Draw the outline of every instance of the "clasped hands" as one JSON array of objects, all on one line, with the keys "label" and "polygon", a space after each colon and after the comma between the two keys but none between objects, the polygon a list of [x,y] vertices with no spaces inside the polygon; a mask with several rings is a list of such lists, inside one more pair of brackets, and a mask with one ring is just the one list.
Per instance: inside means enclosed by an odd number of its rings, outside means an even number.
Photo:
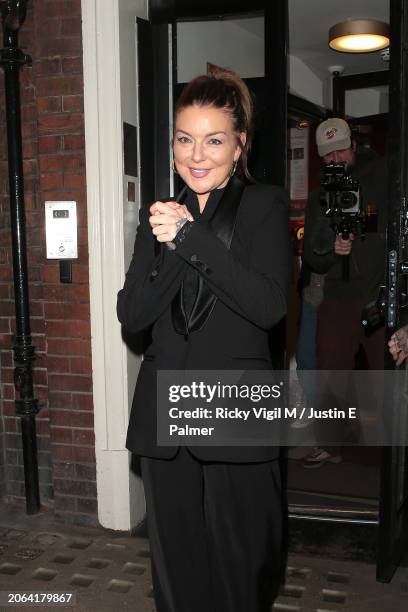
[{"label": "clasped hands", "polygon": [[152,228],[152,232],[159,242],[169,242],[173,241],[180,227],[179,221],[183,220],[192,221],[194,220],[191,214],[188,210],[186,206],[173,201],[165,201],[167,202],[156,201],[151,205],[149,222]]}]

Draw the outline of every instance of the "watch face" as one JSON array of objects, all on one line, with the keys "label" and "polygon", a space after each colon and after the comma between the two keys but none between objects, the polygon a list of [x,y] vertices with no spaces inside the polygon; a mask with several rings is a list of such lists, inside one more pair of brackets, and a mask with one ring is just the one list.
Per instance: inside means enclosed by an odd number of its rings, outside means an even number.
[{"label": "watch face", "polygon": [[167,242],[166,243],[166,244],[169,250],[175,250],[176,248],[176,244],[174,242],[170,241],[169,241]]}]

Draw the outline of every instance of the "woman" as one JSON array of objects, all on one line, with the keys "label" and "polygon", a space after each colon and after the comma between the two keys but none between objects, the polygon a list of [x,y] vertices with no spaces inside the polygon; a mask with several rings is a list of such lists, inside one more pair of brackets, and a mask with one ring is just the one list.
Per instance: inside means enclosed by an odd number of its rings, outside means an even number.
[{"label": "woman", "polygon": [[[282,500],[277,447],[163,447],[156,444],[156,372],[163,369],[200,370],[264,369],[271,367],[267,331],[285,315],[289,272],[289,240],[286,193],[278,187],[243,183],[249,176],[247,161],[252,132],[252,107],[250,94],[242,80],[230,73],[220,73],[211,77],[200,76],[187,85],[176,106],[173,147],[174,167],[187,186],[183,202],[156,202],[148,209],[142,207],[133,258],[123,287],[118,296],[118,318],[124,326],[134,332],[152,326],[152,341],[144,356],[135,392],[127,438],[127,449],[140,456],[146,497],[155,599],[158,612],[266,612],[270,609],[281,568],[282,528]],[[158,255],[154,243],[163,245]]]}]

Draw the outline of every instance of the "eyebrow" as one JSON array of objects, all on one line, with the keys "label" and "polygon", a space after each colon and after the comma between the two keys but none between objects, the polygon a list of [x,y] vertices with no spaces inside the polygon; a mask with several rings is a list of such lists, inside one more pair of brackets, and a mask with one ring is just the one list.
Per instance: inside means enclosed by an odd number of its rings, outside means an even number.
[{"label": "eyebrow", "polygon": [[[226,132],[222,130],[220,130],[218,131],[206,134],[206,137],[213,136],[219,134],[227,135],[226,134]],[[191,137],[193,136],[186,131],[182,129],[178,128],[177,130],[176,128],[176,132],[182,132],[187,135]]]}]

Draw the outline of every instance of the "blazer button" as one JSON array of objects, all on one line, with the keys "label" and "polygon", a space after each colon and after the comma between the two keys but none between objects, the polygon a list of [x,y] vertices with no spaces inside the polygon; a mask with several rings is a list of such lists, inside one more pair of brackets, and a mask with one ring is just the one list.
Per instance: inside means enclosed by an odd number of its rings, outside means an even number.
[{"label": "blazer button", "polygon": [[197,262],[198,262],[198,258],[196,254],[194,254],[190,256],[190,261],[194,263]]},{"label": "blazer button", "polygon": [[151,281],[155,280],[155,279],[158,275],[158,269],[156,268],[151,272],[150,279]]}]

